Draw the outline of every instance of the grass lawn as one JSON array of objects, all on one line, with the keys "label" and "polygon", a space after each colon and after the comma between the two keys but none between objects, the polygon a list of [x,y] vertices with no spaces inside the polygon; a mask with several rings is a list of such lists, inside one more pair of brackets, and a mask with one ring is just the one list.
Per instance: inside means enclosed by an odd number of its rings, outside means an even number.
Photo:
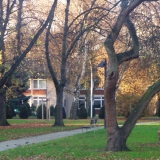
[{"label": "grass lawn", "polygon": [[[3,141],[14,139],[16,139],[26,137],[39,135],[56,132],[60,131],[71,130],[75,129],[80,128],[85,125],[89,125],[90,121],[90,119],[82,120],[75,120],[65,119],[64,122],[65,126],[63,127],[52,127],[53,123],[54,123],[54,119],[48,120],[50,121],[35,119],[9,119],[8,122],[12,125],[8,126],[0,126],[0,142]],[[99,120],[99,125],[103,125],[104,123],[104,121],[103,120]]]},{"label": "grass lawn", "polygon": [[[47,142],[21,147],[2,152],[0,152],[0,160],[43,160],[47,159],[54,160],[92,160],[104,160],[108,159],[110,160],[139,159],[149,159],[156,160],[160,159],[160,142],[158,142],[158,136],[157,132],[160,127],[160,123],[157,122],[157,125],[153,124],[145,125],[139,125],[134,128],[127,142],[128,147],[133,151],[127,152],[115,152],[117,153],[109,152],[105,152],[107,137],[106,130],[102,129],[99,130],[94,133],[93,131],[64,138]],[[82,123],[88,123],[86,120]],[[77,121],[77,123],[81,123]]]}]

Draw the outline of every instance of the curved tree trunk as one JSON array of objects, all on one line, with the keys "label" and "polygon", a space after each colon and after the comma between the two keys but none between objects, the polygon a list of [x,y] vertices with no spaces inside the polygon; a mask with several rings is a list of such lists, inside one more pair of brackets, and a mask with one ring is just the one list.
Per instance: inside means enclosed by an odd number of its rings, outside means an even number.
[{"label": "curved tree trunk", "polygon": [[[105,43],[103,44],[105,45],[108,57],[108,63],[106,75],[105,85],[104,90],[105,88],[105,108],[107,119],[106,117],[106,122],[108,130],[108,138],[106,151],[116,151],[129,150],[126,144],[127,139],[129,136],[137,121],[141,115],[143,111],[147,106],[149,102],[153,97],[154,95],[160,91],[160,80],[153,84],[142,97],[124,124],[123,127],[119,128],[117,123],[116,114],[116,99],[115,101],[116,93],[116,88],[119,76],[119,65],[125,62],[139,57],[139,44],[138,39],[134,25],[129,18],[129,15],[132,10],[142,3],[142,1],[140,0],[135,0],[130,2],[126,0],[127,1],[122,1],[122,10],[118,17],[116,22],[111,32],[106,39]],[[123,25],[127,27],[129,32],[132,39],[132,48],[129,50],[122,53],[115,53],[114,46],[114,44],[116,40]]]},{"label": "curved tree trunk", "polygon": [[160,111],[160,92],[158,92],[157,95],[157,100],[156,107],[156,111],[155,115],[157,116],[159,114],[158,111]]},{"label": "curved tree trunk", "polygon": [[107,146],[106,150],[109,151],[129,151],[130,149],[126,146],[126,142],[128,137],[124,136],[124,130],[123,132],[122,128],[117,127],[113,133],[112,134],[110,133],[108,137],[109,137],[107,142]]},{"label": "curved tree trunk", "polygon": [[114,117],[115,112],[112,107],[112,112],[110,111],[109,106],[111,107],[111,102],[106,108],[109,113],[106,112],[107,116],[108,137],[108,138],[106,151],[107,150],[108,151],[124,151],[122,150],[128,151],[129,149],[126,144],[126,142],[132,130],[136,124],[142,113],[147,106],[150,101],[160,90],[160,80],[158,80],[158,81],[151,86],[150,86],[146,92],[139,101],[124,124],[121,128],[119,128],[116,122],[115,115]]}]

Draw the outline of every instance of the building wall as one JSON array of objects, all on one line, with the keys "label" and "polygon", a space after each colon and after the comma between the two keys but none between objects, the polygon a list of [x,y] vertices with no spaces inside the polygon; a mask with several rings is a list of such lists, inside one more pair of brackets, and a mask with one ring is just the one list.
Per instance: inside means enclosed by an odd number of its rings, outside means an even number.
[{"label": "building wall", "polygon": [[[46,82],[46,87],[41,89],[37,88],[35,90],[34,85],[34,79],[31,79],[30,80],[30,87],[24,94],[27,96],[31,96],[30,100],[29,101],[30,106],[36,101],[38,101],[37,106],[36,104],[37,108],[42,102],[43,99],[44,103],[45,103],[46,99],[48,100],[47,102],[47,106],[49,106],[53,105],[55,108],[56,104],[56,91],[55,86],[52,80],[47,79]],[[63,106],[65,109],[67,117],[68,116],[70,116],[70,111],[74,98],[70,90],[70,88],[68,88],[64,91],[63,100]],[[35,79],[36,80],[43,80],[41,79]],[[37,100],[36,99],[37,97]]]},{"label": "building wall", "polygon": [[56,98],[57,100],[56,95],[56,91],[55,86],[53,82],[54,81],[52,81],[48,79],[47,80],[47,84],[46,82],[47,86],[47,98],[51,99],[50,100],[49,102],[51,106],[52,104],[55,108],[56,104]]},{"label": "building wall", "polygon": [[[42,99],[44,101],[46,101],[46,99],[48,99],[47,103],[49,103],[46,105],[50,106],[52,105],[55,106],[56,104],[56,93],[54,83],[50,80],[49,79],[45,80],[46,82],[46,87],[41,89],[37,88],[36,89],[32,86],[34,86],[33,82],[34,84],[33,80],[35,79],[30,79],[30,87],[24,94],[27,96],[31,96],[30,100],[29,101],[30,107],[33,103],[34,105],[34,103],[36,100],[37,98],[37,107],[42,103]],[[36,80],[40,80],[42,79],[38,79]],[[43,102],[45,103],[47,102]]]},{"label": "building wall", "polygon": [[[99,113],[100,108],[104,105],[104,89],[96,88],[98,89],[94,89],[93,92],[93,103],[92,103],[95,107],[95,114],[98,115]],[[81,106],[81,105],[86,107],[86,90],[80,90],[79,102],[79,106]]]}]

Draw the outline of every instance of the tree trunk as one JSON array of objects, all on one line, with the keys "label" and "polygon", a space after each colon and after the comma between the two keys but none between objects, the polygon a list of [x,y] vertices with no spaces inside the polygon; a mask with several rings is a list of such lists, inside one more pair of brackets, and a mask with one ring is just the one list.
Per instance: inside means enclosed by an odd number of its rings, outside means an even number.
[{"label": "tree trunk", "polygon": [[56,108],[55,113],[56,111],[55,117],[55,121],[54,126],[64,126],[63,117],[63,111],[62,113],[63,105],[63,89],[61,88],[60,90],[56,92],[57,94],[57,99]]},{"label": "tree trunk", "polygon": [[76,99],[72,104],[71,110],[70,113],[70,119],[77,119],[77,113],[78,105],[78,101]]},{"label": "tree trunk", "polygon": [[[114,116],[115,112],[112,105],[114,103],[109,103],[106,108],[108,112],[107,117],[108,136],[107,147],[107,151],[124,151],[122,150],[128,151],[129,149],[126,145],[127,138],[128,138],[131,132],[141,115],[144,110],[147,106],[150,101],[160,90],[160,80],[159,80],[156,82],[151,86],[150,86],[146,92],[139,101],[132,112],[131,112],[129,116],[122,127],[120,129],[118,126],[116,122],[117,122]],[[109,108],[113,108],[111,112]]]},{"label": "tree trunk", "polygon": [[[139,43],[138,39],[134,25],[130,19],[129,16],[130,12],[134,9],[140,4],[143,2],[139,0],[135,0],[131,2],[126,1],[122,1],[121,7],[122,9],[113,28],[111,32],[106,39],[105,43],[103,44],[105,45],[108,57],[108,63],[105,84],[105,108],[107,119],[106,117],[106,122],[108,130],[108,136],[107,151],[116,151],[129,150],[126,144],[127,139],[129,136],[137,121],[140,117],[143,111],[147,106],[150,101],[157,92],[159,92],[160,88],[160,80],[153,84],[146,92],[142,97],[135,107],[122,127],[123,128],[119,128],[117,123],[116,114],[116,102],[115,98],[116,94],[116,86],[118,81],[119,73],[119,65],[125,62],[139,57]],[[132,39],[132,47],[131,49],[121,53],[116,54],[115,52],[114,45],[115,42],[123,25],[125,25],[127,28],[129,32]]]},{"label": "tree trunk", "polygon": [[117,151],[120,149],[121,151],[121,143],[118,142],[123,142],[123,140],[121,140],[121,136],[119,136],[121,132],[119,130],[116,117],[116,102],[115,98],[116,92],[116,86],[118,78],[118,65],[113,61],[114,57],[112,57],[108,66],[107,71],[105,85],[105,103],[106,121],[108,134],[107,151]]},{"label": "tree trunk", "polygon": [[156,114],[154,115],[159,115],[158,111],[160,110],[160,91],[158,94],[157,92],[157,97],[156,110]]},{"label": "tree trunk", "polygon": [[5,101],[5,93],[4,89],[1,89],[0,92],[0,126],[5,126],[9,125],[9,124],[6,119],[6,114]]},{"label": "tree trunk", "polygon": [[125,135],[122,129],[118,127],[117,127],[114,132],[115,133],[108,133],[108,138],[107,145],[108,143],[106,150],[109,151],[129,151],[129,149],[126,145],[127,137],[123,136]]}]

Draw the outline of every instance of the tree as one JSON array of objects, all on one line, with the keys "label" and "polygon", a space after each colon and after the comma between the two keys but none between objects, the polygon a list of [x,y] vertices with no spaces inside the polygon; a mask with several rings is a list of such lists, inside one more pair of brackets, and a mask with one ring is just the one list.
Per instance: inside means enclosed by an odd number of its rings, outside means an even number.
[{"label": "tree", "polygon": [[[67,66],[69,57],[74,55],[76,50],[77,44],[81,37],[86,33],[91,31],[100,21],[104,16],[103,11],[107,11],[103,8],[99,8],[99,15],[97,10],[98,8],[97,6],[99,2],[95,1],[97,0],[91,1],[85,1],[82,8],[79,4],[79,2],[82,3],[82,1],[76,1],[80,7],[79,7],[81,11],[83,7],[83,12],[77,14],[74,9],[73,15],[72,13],[71,15],[70,7],[74,8],[75,6],[70,5],[70,0],[67,0],[65,6],[65,11],[64,13],[61,9],[61,18],[60,16],[58,20],[63,19],[62,22],[64,21],[63,26],[63,30],[61,34],[60,33],[59,29],[56,34],[55,31],[53,32],[52,27],[53,29],[52,23],[57,24],[52,19],[49,24],[46,32],[45,49],[46,56],[48,67],[49,70],[56,89],[57,101],[56,103],[57,107],[55,117],[55,121],[54,126],[64,126],[62,115],[63,99],[63,95],[64,87],[66,86],[67,82],[66,73],[67,75]],[[55,67],[51,61],[51,55],[54,54],[57,58],[58,63]],[[50,45],[57,47],[57,50],[53,49]],[[55,42],[55,45],[53,45],[53,42]],[[57,67],[58,69],[59,72],[57,72]],[[88,21],[88,23],[85,22]]]},{"label": "tree", "polygon": [[[54,1],[50,11],[46,19],[42,20],[38,20],[37,25],[37,27],[35,21],[30,24],[27,23],[27,22],[22,25],[22,18],[24,21],[25,17],[27,20],[28,13],[33,13],[27,10],[25,15],[24,13],[24,9],[23,9],[26,4],[27,3],[23,4],[24,0],[19,0],[17,3],[16,0],[12,0],[14,1],[0,1],[0,105],[0,126],[4,126],[8,124],[7,119],[6,121],[5,106],[5,102],[6,84],[10,79],[12,75],[20,64],[27,54],[31,49],[37,40],[48,24],[49,21],[51,16],[54,12],[57,4],[57,0]],[[9,38],[10,35],[15,36],[16,43],[12,46],[14,53],[14,55],[12,51],[12,63],[9,69],[7,71],[6,68],[7,63],[6,59],[7,55],[5,45],[6,47],[5,43],[8,42]],[[35,28],[35,33],[34,31],[31,37],[30,37],[26,40],[24,40],[24,35],[28,35],[22,33],[26,30],[22,30],[23,26],[24,25],[28,24],[29,26],[33,26],[34,23],[34,29],[32,28],[33,31]],[[13,18],[16,14],[16,10],[17,12],[17,16],[16,24]],[[16,27],[15,29],[14,27],[14,23]],[[24,42],[23,44],[22,46],[22,42]]]},{"label": "tree", "polygon": [[[141,115],[143,111],[147,106],[147,105],[152,98],[156,93],[160,91],[160,80],[159,80],[149,87],[145,94],[143,95],[136,105],[134,109],[129,116],[122,127],[118,127],[116,116],[116,98],[115,100],[116,92],[116,87],[118,79],[119,69],[120,64],[127,61],[138,58],[139,56],[139,43],[135,27],[131,20],[130,21],[130,16],[131,12],[143,2],[145,2],[146,1],[137,0],[131,1],[123,0],[121,6],[121,10],[111,31],[108,35],[104,43],[107,52],[108,58],[108,63],[106,75],[105,88],[105,109],[107,117],[106,121],[108,134],[107,148],[105,149],[108,151],[116,151],[129,150],[129,149],[126,145],[127,138],[128,138],[138,119]],[[132,39],[132,46],[130,50],[116,54],[114,47],[115,42],[117,39],[121,29],[123,29],[122,28],[124,24],[127,28]]]}]

